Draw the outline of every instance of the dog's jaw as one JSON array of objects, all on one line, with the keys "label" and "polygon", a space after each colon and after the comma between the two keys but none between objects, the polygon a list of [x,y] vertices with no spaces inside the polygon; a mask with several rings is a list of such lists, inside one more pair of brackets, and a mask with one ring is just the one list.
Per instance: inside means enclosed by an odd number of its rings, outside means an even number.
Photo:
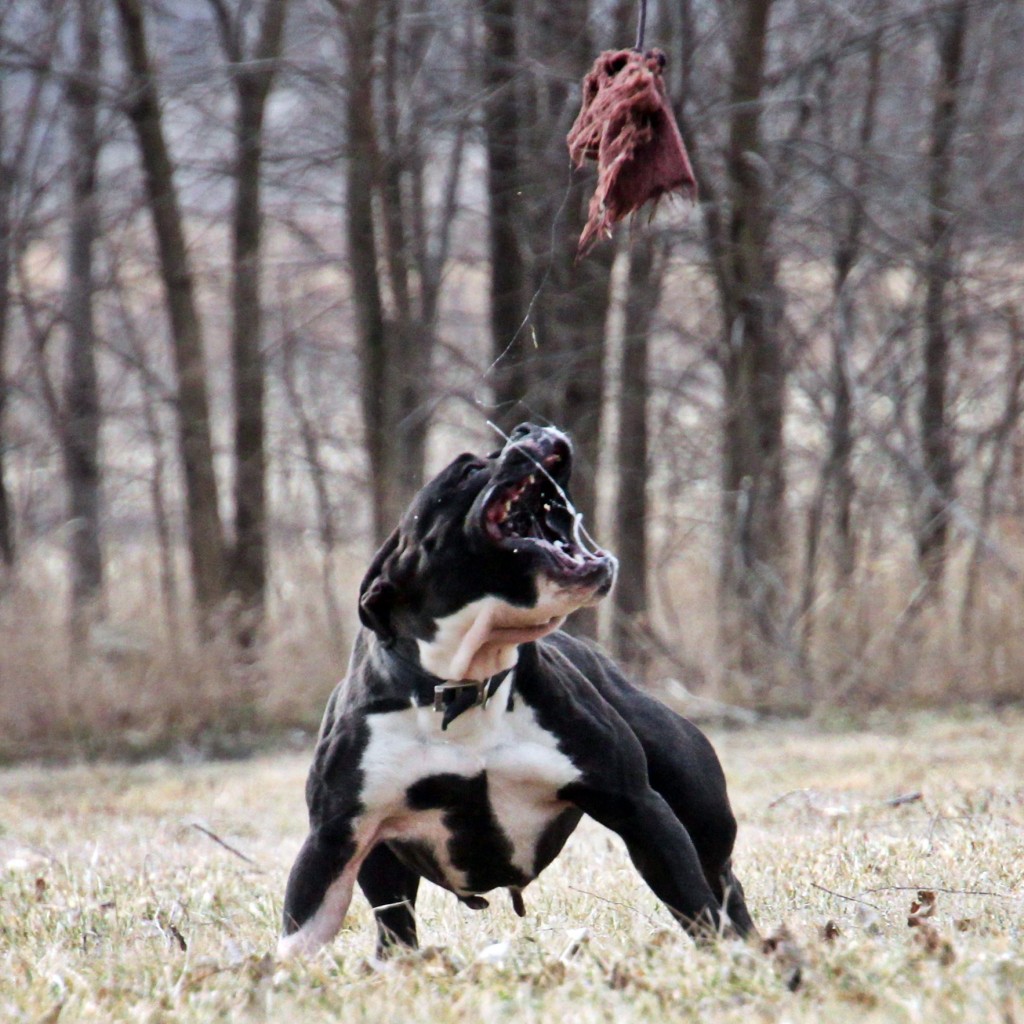
[{"label": "dog's jaw", "polygon": [[454,681],[487,679],[516,665],[519,644],[537,640],[557,630],[571,612],[592,602],[594,596],[589,591],[564,588],[543,579],[539,585],[539,599],[532,607],[519,607],[493,596],[478,599],[456,612],[437,621],[435,634],[431,640],[417,640],[420,662],[425,670],[441,679]]}]

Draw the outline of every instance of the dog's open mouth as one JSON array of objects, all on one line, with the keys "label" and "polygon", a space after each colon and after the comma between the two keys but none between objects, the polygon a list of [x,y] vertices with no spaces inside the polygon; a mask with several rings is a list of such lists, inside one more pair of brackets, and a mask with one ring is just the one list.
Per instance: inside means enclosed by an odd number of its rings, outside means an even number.
[{"label": "dog's open mouth", "polygon": [[556,575],[566,581],[588,582],[591,576],[608,572],[609,555],[599,549],[589,547],[581,523],[582,518],[572,504],[557,477],[568,457],[558,450],[538,461],[533,471],[512,482],[496,486],[485,502],[482,515],[485,532],[491,540],[516,552],[531,552],[542,556]]}]

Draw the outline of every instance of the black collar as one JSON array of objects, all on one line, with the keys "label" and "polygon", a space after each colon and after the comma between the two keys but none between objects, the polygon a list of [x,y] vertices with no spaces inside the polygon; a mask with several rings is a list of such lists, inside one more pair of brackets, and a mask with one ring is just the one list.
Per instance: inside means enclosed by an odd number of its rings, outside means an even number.
[{"label": "black collar", "polygon": [[[400,643],[380,644],[379,649],[385,658],[401,664],[401,674],[412,684],[417,706],[432,706],[435,711],[443,714],[441,725],[443,731],[462,713],[474,707],[485,707],[513,670],[507,669],[483,680],[467,680],[457,681],[445,680],[426,671],[414,657],[400,649]],[[509,707],[513,706],[511,690],[509,696]]]},{"label": "black collar", "polygon": [[485,680],[476,681],[443,682],[434,687],[433,707],[435,711],[443,712],[442,731],[446,730],[451,721],[470,708],[478,706],[485,707],[513,669],[507,669]]}]

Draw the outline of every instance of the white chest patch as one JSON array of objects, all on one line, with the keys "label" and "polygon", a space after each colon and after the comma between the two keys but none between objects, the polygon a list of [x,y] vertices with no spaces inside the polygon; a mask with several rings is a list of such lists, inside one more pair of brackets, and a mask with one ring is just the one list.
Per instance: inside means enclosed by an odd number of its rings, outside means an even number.
[{"label": "white chest patch", "polygon": [[465,878],[452,865],[448,850],[449,833],[439,810],[410,810],[406,798],[409,787],[423,778],[448,774],[471,779],[486,774],[488,798],[494,818],[512,846],[511,864],[532,878],[537,842],[547,826],[566,806],[555,794],[581,775],[570,759],[558,750],[556,738],[538,725],[533,711],[519,698],[511,712],[507,708],[512,676],[505,680],[487,706],[468,709],[441,732],[441,715],[429,707],[369,716],[370,739],[361,762],[364,778],[361,800],[366,818],[378,824],[380,839],[413,839],[426,845],[456,891],[467,892]]}]

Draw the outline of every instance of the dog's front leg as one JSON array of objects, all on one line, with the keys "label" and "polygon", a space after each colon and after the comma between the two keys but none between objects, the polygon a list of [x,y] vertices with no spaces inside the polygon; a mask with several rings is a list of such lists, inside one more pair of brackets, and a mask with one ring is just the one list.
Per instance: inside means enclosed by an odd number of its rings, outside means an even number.
[{"label": "dog's front leg", "polygon": [[417,944],[415,905],[419,882],[419,875],[401,863],[386,843],[379,843],[366,858],[358,875],[359,884],[374,910],[378,928],[377,955],[381,959],[397,945],[415,948]]},{"label": "dog's front leg", "polygon": [[704,941],[719,933],[723,926],[720,904],[714,895],[703,872],[697,852],[690,836],[663,798],[651,788],[638,793],[608,791],[582,782],[568,786],[562,793],[585,813],[616,833],[623,839],[632,861],[647,884],[695,940]]},{"label": "dog's front leg", "polygon": [[314,828],[307,837],[292,868],[286,889],[283,916],[283,931],[277,949],[279,958],[311,954],[331,940],[341,928],[350,904],[354,886],[361,864],[372,848],[373,842],[358,842],[352,834],[342,837]]}]

